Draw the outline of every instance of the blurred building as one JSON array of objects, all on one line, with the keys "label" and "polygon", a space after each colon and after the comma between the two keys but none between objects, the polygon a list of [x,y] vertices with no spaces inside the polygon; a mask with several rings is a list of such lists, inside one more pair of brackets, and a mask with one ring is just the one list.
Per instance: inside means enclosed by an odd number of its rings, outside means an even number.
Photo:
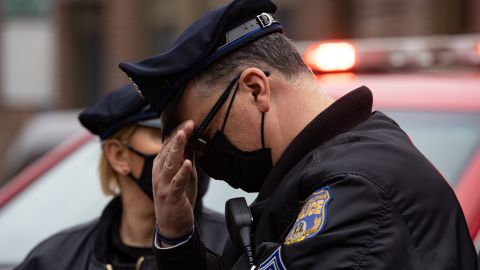
[{"label": "blurred building", "polygon": [[[60,64],[58,87],[61,91],[60,105],[65,107],[80,106],[91,103],[102,92],[127,82],[125,77],[116,67],[120,61],[132,61],[166,49],[181,31],[197,17],[205,11],[230,2],[225,0],[164,0],[160,1],[140,0],[107,1],[91,0],[63,0],[57,2],[55,7],[59,44],[58,57]],[[285,26],[290,37],[294,39],[358,38],[367,37],[407,36],[480,32],[479,14],[480,0],[376,0],[299,0],[295,1],[275,0],[279,7],[278,18]]]},{"label": "blurred building", "polygon": [[[117,66],[120,61],[134,61],[168,48],[179,33],[201,14],[207,10],[231,2],[226,0],[77,0],[1,0],[0,6],[0,183],[2,178],[2,154],[15,137],[22,123],[33,113],[46,110],[80,108],[90,104],[106,91],[128,82]],[[449,34],[480,32],[480,0],[295,0],[274,0],[280,8],[276,16],[285,27],[289,36],[294,39],[326,39]]]},{"label": "blurred building", "polygon": [[55,109],[57,104],[54,102],[56,90],[54,86],[55,78],[54,72],[55,58],[55,34],[51,12],[51,6],[49,1],[37,1],[33,0],[27,1],[1,0],[0,5],[0,185],[6,172],[5,163],[5,155],[10,145],[15,139],[22,125],[32,114],[41,110]]}]

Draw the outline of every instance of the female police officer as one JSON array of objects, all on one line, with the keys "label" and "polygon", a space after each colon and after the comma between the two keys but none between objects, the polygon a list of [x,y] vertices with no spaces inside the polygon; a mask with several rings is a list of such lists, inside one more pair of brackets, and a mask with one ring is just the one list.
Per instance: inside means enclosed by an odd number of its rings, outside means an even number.
[{"label": "female police officer", "polygon": [[[146,102],[136,94],[132,87],[126,86],[110,93],[80,114],[79,119],[83,125],[102,140],[102,153],[99,168],[102,191],[106,194],[115,196],[104,210],[100,218],[91,222],[71,228],[56,234],[39,244],[16,269],[154,269],[151,245],[155,218],[152,200],[151,174],[153,160],[162,147],[158,115],[150,110]],[[203,238],[209,248],[218,252],[222,249],[226,234],[222,216],[210,210],[202,208],[201,199],[208,187],[208,177],[204,174],[198,178],[199,195],[196,203],[195,216]]]},{"label": "female police officer", "polygon": [[[189,27],[167,52],[133,64],[122,63],[120,67],[137,84],[140,91],[151,103],[153,109],[162,114],[166,124],[164,131],[172,134],[154,163],[153,181],[157,222],[155,249],[158,267],[163,269],[249,269],[254,263],[260,269],[477,269],[475,251],[461,208],[451,188],[431,164],[413,145],[408,137],[393,120],[379,112],[372,112],[372,94],[367,87],[358,88],[334,102],[321,88],[292,45],[282,33],[282,26],[270,15],[277,9],[270,0],[236,0],[227,6],[207,13]],[[259,191],[259,196],[251,206],[253,218],[253,264],[250,250],[229,245],[221,257],[206,251],[193,222],[191,176],[194,172],[191,158],[185,159],[185,148],[195,148],[198,162],[212,178],[226,180],[230,185],[250,191]],[[171,128],[183,122],[173,133]]]}]

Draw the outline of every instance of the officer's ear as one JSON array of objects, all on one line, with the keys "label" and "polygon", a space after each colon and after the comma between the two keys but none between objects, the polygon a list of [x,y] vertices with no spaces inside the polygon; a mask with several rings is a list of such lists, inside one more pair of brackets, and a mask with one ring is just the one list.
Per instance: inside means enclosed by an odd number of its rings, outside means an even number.
[{"label": "officer's ear", "polygon": [[251,95],[253,101],[261,112],[268,112],[270,108],[270,86],[268,78],[269,74],[265,72],[260,69],[251,67],[246,69],[241,73],[239,81],[239,91],[245,91]]},{"label": "officer's ear", "polygon": [[131,172],[130,161],[130,156],[127,148],[121,143],[117,140],[107,140],[102,143],[102,149],[111,167],[120,175],[127,175]]}]

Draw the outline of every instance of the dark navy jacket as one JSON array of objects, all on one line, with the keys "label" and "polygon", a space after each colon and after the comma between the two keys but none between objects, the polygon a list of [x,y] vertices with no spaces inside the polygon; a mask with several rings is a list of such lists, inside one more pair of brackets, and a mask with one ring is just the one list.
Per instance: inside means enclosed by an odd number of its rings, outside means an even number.
[{"label": "dark navy jacket", "polygon": [[[451,187],[429,161],[417,150],[408,137],[394,121],[380,112],[371,113],[372,99],[371,93],[365,86],[342,97],[320,114],[292,141],[267,178],[257,199],[251,206],[254,223],[253,237],[256,265],[261,269],[409,269],[453,269],[472,270],[477,269],[477,260],[474,246],[470,237],[462,210]],[[229,242],[221,257],[205,249],[198,235],[194,235],[190,241],[182,246],[169,250],[155,250],[158,269],[249,269],[245,255]],[[315,219],[302,224],[301,217],[308,213]],[[291,235],[301,235],[305,235],[292,240]]]}]

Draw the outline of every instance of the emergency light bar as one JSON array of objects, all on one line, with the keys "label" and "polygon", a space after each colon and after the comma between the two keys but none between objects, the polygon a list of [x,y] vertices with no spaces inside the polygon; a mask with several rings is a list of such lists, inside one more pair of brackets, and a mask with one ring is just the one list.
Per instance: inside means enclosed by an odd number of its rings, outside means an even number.
[{"label": "emergency light bar", "polygon": [[346,41],[300,41],[295,43],[305,62],[314,72],[321,73],[355,71],[389,71],[407,69],[416,69],[438,67],[480,67],[480,34],[473,35],[438,36],[418,37],[384,38],[366,39],[357,39]]}]

